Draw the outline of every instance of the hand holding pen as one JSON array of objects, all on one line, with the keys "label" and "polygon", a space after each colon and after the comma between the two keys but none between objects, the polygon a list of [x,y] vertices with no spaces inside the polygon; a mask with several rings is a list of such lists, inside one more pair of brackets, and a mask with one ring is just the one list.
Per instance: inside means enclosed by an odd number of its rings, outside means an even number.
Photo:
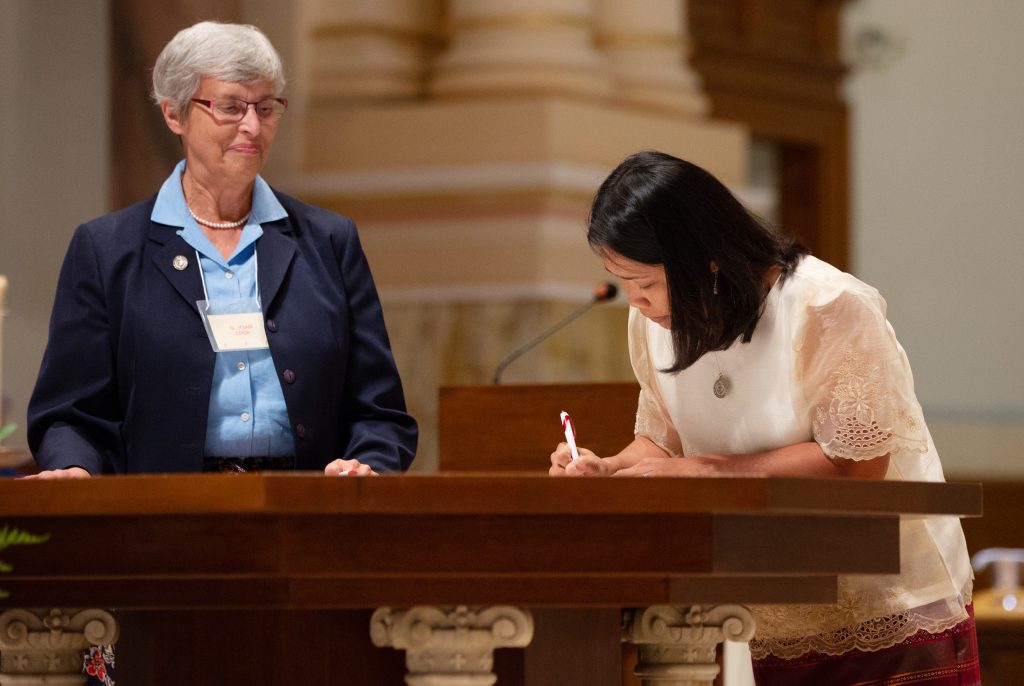
[{"label": "hand holding pen", "polygon": [[575,461],[579,459],[579,453],[575,441],[576,433],[575,426],[571,418],[567,412],[563,411],[559,414],[566,442],[570,450],[572,460]]},{"label": "hand holding pen", "polygon": [[576,444],[576,432],[574,423],[568,413],[563,411],[560,416],[565,442],[560,443],[551,455],[551,467],[548,473],[553,476],[573,476],[606,474],[610,473],[604,461],[586,448],[578,448]]}]

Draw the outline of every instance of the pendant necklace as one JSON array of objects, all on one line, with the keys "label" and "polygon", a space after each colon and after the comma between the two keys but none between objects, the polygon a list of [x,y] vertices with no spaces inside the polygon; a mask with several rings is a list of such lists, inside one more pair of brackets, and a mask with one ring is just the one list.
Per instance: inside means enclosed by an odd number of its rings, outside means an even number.
[{"label": "pendant necklace", "polygon": [[713,392],[716,397],[721,399],[727,396],[731,389],[731,380],[722,372],[718,357],[717,352],[713,353],[718,371],[718,376],[713,385]]}]

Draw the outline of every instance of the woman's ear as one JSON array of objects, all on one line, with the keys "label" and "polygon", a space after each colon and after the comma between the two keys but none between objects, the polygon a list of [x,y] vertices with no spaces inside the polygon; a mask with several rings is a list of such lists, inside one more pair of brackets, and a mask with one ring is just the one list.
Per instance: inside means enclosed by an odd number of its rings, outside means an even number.
[{"label": "woman's ear", "polygon": [[173,109],[168,99],[164,99],[161,103],[161,109],[165,122],[170,130],[180,136],[183,132],[183,124],[181,114]]},{"label": "woman's ear", "polygon": [[710,269],[712,273],[718,273],[719,269],[719,267],[715,261],[711,259],[710,265]]}]

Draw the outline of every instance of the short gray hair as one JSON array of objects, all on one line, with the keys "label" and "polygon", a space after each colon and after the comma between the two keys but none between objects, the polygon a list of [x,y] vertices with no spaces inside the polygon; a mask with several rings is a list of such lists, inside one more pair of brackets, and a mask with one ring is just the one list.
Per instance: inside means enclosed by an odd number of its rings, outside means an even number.
[{"label": "short gray hair", "polygon": [[204,21],[182,30],[163,48],[153,68],[153,98],[158,105],[168,99],[172,110],[179,113],[187,111],[190,100],[198,89],[201,77],[207,77],[226,82],[246,84],[267,79],[273,83],[275,96],[280,96],[285,86],[284,70],[279,56],[267,37],[255,26]]}]

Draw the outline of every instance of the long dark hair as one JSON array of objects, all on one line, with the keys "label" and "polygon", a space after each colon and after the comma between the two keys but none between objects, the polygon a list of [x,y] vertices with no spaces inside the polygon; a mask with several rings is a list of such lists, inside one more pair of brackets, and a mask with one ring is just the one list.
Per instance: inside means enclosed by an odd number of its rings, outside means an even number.
[{"label": "long dark hair", "polygon": [[[673,365],[662,372],[676,373],[690,366],[706,352],[727,349],[739,337],[749,342],[763,310],[767,290],[763,282],[767,270],[779,265],[783,279],[807,251],[805,247],[769,229],[745,208],[715,176],[693,164],[664,153],[647,151],[627,157],[603,182],[593,201],[588,229],[588,242],[599,253],[609,250],[637,263],[665,266],[675,358]],[[715,277],[710,264],[717,265],[717,295],[713,293]]]}]

